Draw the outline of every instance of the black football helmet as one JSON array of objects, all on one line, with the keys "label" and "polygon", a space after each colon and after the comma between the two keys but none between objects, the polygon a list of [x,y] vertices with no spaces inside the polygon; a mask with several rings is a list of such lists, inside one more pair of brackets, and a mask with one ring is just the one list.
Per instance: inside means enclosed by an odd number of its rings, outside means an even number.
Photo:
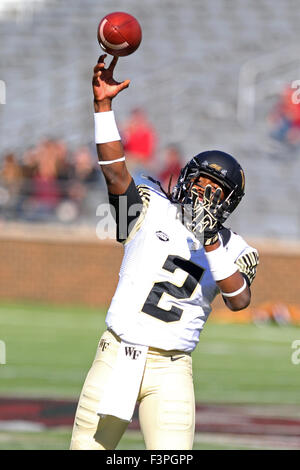
[{"label": "black football helmet", "polygon": [[223,214],[220,222],[223,223],[239,204],[244,195],[245,181],[244,171],[237,161],[231,155],[221,151],[215,150],[201,152],[197,155],[182,169],[177,182],[172,192],[172,199],[182,204],[188,204],[192,203],[192,194],[191,196],[192,183],[201,175],[211,178],[220,184],[225,194],[225,199],[228,203],[227,210]]}]

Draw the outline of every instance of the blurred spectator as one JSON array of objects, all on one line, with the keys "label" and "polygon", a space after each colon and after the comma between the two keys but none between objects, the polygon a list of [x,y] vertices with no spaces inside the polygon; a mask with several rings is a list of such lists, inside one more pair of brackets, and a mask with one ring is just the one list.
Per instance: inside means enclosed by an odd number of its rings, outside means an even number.
[{"label": "blurred spectator", "polygon": [[278,324],[281,325],[285,325],[291,323],[291,316],[288,307],[283,304],[279,303],[274,305],[273,312],[272,311],[274,321]]},{"label": "blurred spectator", "polygon": [[4,158],[3,166],[1,170],[1,183],[8,189],[11,194],[16,194],[19,190],[22,183],[23,177],[22,169],[17,161],[16,156],[12,153],[8,153]]},{"label": "blurred spectator", "polygon": [[126,154],[129,170],[133,173],[133,177],[141,173],[146,169],[150,170],[153,163],[157,142],[157,135],[155,130],[149,122],[145,113],[142,109],[138,108],[132,110],[128,121],[123,125],[122,134],[124,145],[124,149]]},{"label": "blurred spectator", "polygon": [[93,206],[95,200],[93,190],[99,191],[100,172],[97,167],[95,158],[87,146],[83,146],[71,153],[64,141],[52,138],[44,138],[34,146],[25,151],[18,162],[16,155],[11,153],[3,157],[3,162],[0,171],[0,214],[6,219],[11,219],[43,222],[56,221],[67,223],[74,221],[80,216],[90,216],[89,211],[97,209]]},{"label": "blurred spectator", "polygon": [[253,322],[257,325],[263,325],[267,323],[274,323],[278,325],[287,325],[291,323],[291,315],[288,306],[284,304],[280,303],[267,303],[253,310],[252,314]]},{"label": "blurred spectator", "polygon": [[21,167],[17,161],[16,156],[12,153],[8,153],[4,158],[3,165],[0,172],[0,205],[1,211],[4,216],[5,212],[9,217],[15,217],[19,200],[19,193],[20,193],[23,181],[23,175]]},{"label": "blurred spectator", "polygon": [[269,119],[274,128],[271,134],[272,137],[282,142],[292,145],[296,145],[300,144],[300,103],[298,104],[293,102],[293,97],[295,90],[289,85],[284,90],[278,102],[270,114]]},{"label": "blurred spectator", "polygon": [[92,183],[98,180],[99,173],[95,167],[93,158],[88,148],[89,147],[80,147],[75,153],[73,159],[73,165],[71,174],[71,178],[80,181],[84,183]]},{"label": "blurred spectator", "polygon": [[65,181],[69,179],[72,166],[69,161],[68,158],[68,151],[66,143],[61,140],[57,140],[59,141],[55,141],[54,148],[53,150],[55,154],[56,165],[57,179],[60,181]]},{"label": "blurred spectator", "polygon": [[99,178],[99,174],[97,170],[94,166],[93,159],[88,147],[80,147],[75,153],[73,160],[73,166],[70,173],[71,181],[68,193],[70,198],[75,201],[79,204],[83,201],[87,193],[88,188],[87,187],[88,184],[97,182]]},{"label": "blurred spectator", "polygon": [[50,149],[48,148],[43,155],[39,154],[39,160],[37,170],[32,179],[31,184],[31,196],[25,205],[28,212],[28,218],[31,220],[41,220],[53,215],[56,207],[61,199],[61,193],[58,181],[57,182],[56,161],[52,154]]},{"label": "blurred spectator", "polygon": [[170,144],[170,145],[166,147],[163,156],[163,168],[158,178],[162,185],[167,192],[169,188],[169,184],[175,185],[179,176],[181,169],[183,165],[183,160],[181,152],[179,146],[174,144]]},{"label": "blurred spectator", "polygon": [[21,162],[22,169],[23,175],[24,178],[29,179],[33,177],[37,169],[38,161],[38,151],[37,147],[32,147],[25,152],[22,157]]}]

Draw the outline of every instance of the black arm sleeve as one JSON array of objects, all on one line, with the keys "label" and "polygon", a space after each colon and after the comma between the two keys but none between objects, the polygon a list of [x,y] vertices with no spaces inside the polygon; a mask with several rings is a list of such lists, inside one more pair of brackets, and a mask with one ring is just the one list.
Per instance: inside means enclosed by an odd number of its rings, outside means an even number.
[{"label": "black arm sleeve", "polygon": [[125,193],[120,195],[116,195],[108,193],[109,203],[114,207],[115,211],[115,218],[117,226],[117,236],[116,234],[117,241],[122,242],[126,240],[129,234],[130,228],[134,225],[134,221],[136,221],[142,211],[143,203],[138,191],[132,178],[131,182]]}]

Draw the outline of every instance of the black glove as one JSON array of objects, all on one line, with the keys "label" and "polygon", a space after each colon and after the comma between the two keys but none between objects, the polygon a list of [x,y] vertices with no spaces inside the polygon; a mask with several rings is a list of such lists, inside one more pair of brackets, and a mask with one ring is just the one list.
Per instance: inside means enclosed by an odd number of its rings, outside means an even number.
[{"label": "black glove", "polygon": [[221,220],[223,219],[223,215],[230,203],[226,201],[221,202],[221,194],[222,190],[218,187],[212,195],[212,189],[211,185],[206,185],[202,203],[198,198],[194,205],[193,224],[193,231],[197,238],[202,239],[203,245],[210,245],[216,243],[218,239],[218,233],[222,226]]}]

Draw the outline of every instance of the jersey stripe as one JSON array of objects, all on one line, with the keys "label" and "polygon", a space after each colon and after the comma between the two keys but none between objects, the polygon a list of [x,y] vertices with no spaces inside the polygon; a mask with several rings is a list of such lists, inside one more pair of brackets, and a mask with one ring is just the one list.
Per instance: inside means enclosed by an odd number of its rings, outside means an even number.
[{"label": "jersey stripe", "polygon": [[256,275],[257,266],[259,263],[259,257],[258,252],[254,251],[247,254],[241,256],[234,262],[236,263],[238,267],[240,272],[247,276],[248,281],[249,279],[249,284],[251,285]]},{"label": "jersey stripe", "polygon": [[141,213],[136,223],[126,239],[123,243],[124,245],[131,241],[140,228],[144,220],[149,206],[151,194],[149,188],[149,187],[142,185],[138,185],[137,187],[138,191],[143,203],[143,208]]}]

